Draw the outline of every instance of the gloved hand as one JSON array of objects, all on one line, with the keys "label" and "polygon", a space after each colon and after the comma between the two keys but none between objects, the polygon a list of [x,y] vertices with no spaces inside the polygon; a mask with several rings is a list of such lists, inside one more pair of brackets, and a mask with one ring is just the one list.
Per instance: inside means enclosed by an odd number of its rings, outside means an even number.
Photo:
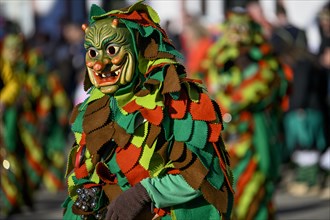
[{"label": "gloved hand", "polygon": [[146,208],[150,208],[148,209],[151,210],[151,200],[146,190],[142,185],[143,184],[138,183],[136,185],[122,193],[122,194],[112,201],[111,201],[107,211],[106,220],[131,220],[138,216],[141,211]]}]

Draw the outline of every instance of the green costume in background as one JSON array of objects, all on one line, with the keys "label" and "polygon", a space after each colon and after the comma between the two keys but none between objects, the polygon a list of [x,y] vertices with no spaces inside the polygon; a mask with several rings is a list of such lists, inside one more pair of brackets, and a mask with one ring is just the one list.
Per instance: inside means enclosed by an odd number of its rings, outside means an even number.
[{"label": "green costume in background", "polygon": [[65,128],[70,104],[59,81],[56,76],[47,69],[45,62],[40,54],[36,51],[32,49],[24,50],[24,40],[20,34],[8,34],[4,39],[3,47],[1,51],[0,72],[5,85],[1,90],[1,102],[4,100],[10,100],[10,104],[7,104],[2,117],[3,121],[2,131],[3,139],[1,146],[1,186],[0,195],[4,205],[2,211],[5,216],[20,212],[21,207],[25,205],[33,209],[34,194],[39,188],[41,184],[45,184],[47,190],[55,192],[63,188],[64,182],[63,177],[65,169],[65,160],[64,153],[66,146]]},{"label": "green costume in background", "polygon": [[208,90],[219,104],[223,113],[224,123],[224,130],[223,135],[231,160],[231,166],[233,170],[235,195],[233,213],[233,218],[242,220],[253,219],[270,219],[274,217],[274,210],[272,199],[281,161],[281,151],[282,147],[280,125],[282,118],[282,106],[287,87],[287,78],[290,72],[288,68],[280,64],[274,55],[270,46],[262,35],[261,27],[254,23],[244,11],[231,11],[223,25],[222,34],[214,45],[209,49],[209,57],[203,61],[203,65],[208,68],[207,72],[196,72],[196,76],[208,82]]},{"label": "green costume in background", "polygon": [[22,205],[32,206],[32,198],[31,193],[26,185],[26,174],[24,168],[24,148],[19,137],[18,122],[20,115],[20,99],[22,88],[22,78],[25,74],[26,66],[23,57],[23,39],[16,33],[10,33],[4,37],[1,50],[0,69],[1,78],[4,86],[1,88],[0,97],[1,104],[5,104],[5,108],[2,110],[1,119],[0,153],[1,165],[0,195],[3,206],[1,209],[2,214],[6,216],[19,211]]},{"label": "green costume in background", "polygon": [[92,6],[89,26],[83,25],[85,33],[86,62],[87,70],[85,81],[85,87],[90,95],[85,101],[74,108],[71,119],[72,127],[76,140],[69,156],[68,167],[68,182],[69,196],[62,206],[65,208],[64,219],[137,219],[150,219],[157,217],[164,219],[221,219],[229,219],[233,202],[232,177],[229,165],[229,159],[220,134],[223,127],[220,110],[217,104],[209,98],[199,83],[187,78],[184,67],[175,60],[180,55],[171,43],[163,29],[160,28],[158,14],[150,7],[139,2],[128,8],[107,12],[95,5]]}]

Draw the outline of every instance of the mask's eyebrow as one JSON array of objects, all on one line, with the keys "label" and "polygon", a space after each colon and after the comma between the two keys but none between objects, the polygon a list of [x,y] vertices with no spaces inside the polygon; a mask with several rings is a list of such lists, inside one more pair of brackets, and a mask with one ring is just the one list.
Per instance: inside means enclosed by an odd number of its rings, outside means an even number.
[{"label": "mask's eyebrow", "polygon": [[[105,48],[105,46],[115,39],[117,35],[118,34],[113,34],[112,36],[105,38],[102,42],[102,47]],[[87,40],[84,42],[84,46],[86,50],[87,49],[91,47],[95,47],[93,43]]]},{"label": "mask's eyebrow", "polygon": [[116,33],[111,36],[106,38],[102,41],[102,47],[105,48],[108,43],[109,45],[109,41],[110,42],[114,39],[116,38],[117,34]]},{"label": "mask's eyebrow", "polygon": [[90,47],[93,47],[93,44],[91,42],[87,41],[85,41],[84,44],[84,46],[86,49]]}]

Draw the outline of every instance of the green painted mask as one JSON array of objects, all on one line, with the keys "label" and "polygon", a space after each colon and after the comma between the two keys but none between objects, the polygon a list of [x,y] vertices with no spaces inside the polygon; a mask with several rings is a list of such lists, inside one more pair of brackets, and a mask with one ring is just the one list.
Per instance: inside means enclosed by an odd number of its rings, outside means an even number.
[{"label": "green painted mask", "polygon": [[3,47],[1,55],[2,55],[3,59],[7,60],[10,64],[11,65],[15,65],[21,58],[23,54],[23,41],[21,36],[20,35],[12,34],[8,34],[4,39],[3,43]]},{"label": "green painted mask", "polygon": [[227,40],[228,44],[232,45],[245,44],[249,44],[251,41],[251,36],[249,24],[250,23],[250,19],[247,14],[231,13],[226,23],[226,30],[224,33],[223,37]]},{"label": "green painted mask", "polygon": [[95,21],[91,26],[85,29],[85,43],[84,45],[87,51],[86,54],[86,64],[89,77],[91,82],[95,87],[100,89],[103,93],[110,94],[114,93],[121,87],[131,82],[135,71],[135,62],[133,48],[133,43],[131,35],[128,29],[123,24],[119,24],[119,20],[115,18],[111,18],[107,18]]}]

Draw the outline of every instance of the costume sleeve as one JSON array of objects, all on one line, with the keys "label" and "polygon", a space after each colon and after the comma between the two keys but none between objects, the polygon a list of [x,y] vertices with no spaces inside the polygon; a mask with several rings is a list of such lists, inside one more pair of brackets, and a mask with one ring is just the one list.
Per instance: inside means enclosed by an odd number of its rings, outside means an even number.
[{"label": "costume sleeve", "polygon": [[149,195],[157,208],[162,208],[184,203],[198,197],[202,195],[200,191],[194,189],[185,181],[181,175],[172,175],[170,174],[160,178],[156,177],[157,178],[146,178],[141,181],[141,183],[146,189]]}]

